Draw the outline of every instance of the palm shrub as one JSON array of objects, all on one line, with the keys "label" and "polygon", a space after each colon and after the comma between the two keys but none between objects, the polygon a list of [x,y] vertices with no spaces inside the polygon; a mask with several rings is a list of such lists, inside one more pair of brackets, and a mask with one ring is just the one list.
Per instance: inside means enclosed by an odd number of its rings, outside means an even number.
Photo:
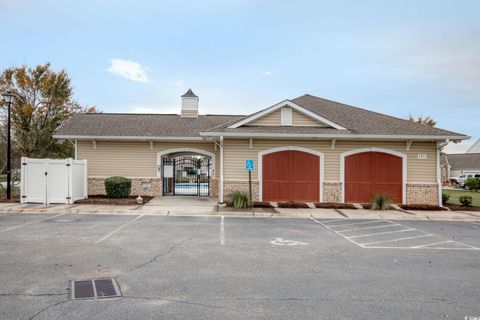
[{"label": "palm shrub", "polygon": [[388,194],[382,193],[383,194],[379,194],[375,195],[372,201],[371,209],[374,210],[387,210],[390,208],[390,204],[391,198]]},{"label": "palm shrub", "polygon": [[108,197],[117,199],[120,198],[129,198],[131,191],[131,179],[119,176],[114,176],[105,179],[105,190]]},{"label": "palm shrub", "polygon": [[471,206],[473,201],[473,200],[472,196],[466,195],[467,196],[462,196],[459,198],[459,202],[463,205],[461,206]]},{"label": "palm shrub", "polygon": [[444,192],[442,194],[442,204],[447,204],[450,198],[450,195]]},{"label": "palm shrub", "polygon": [[235,208],[246,208],[250,206],[249,196],[247,192],[239,191],[238,190],[233,192],[227,196],[227,204]]}]

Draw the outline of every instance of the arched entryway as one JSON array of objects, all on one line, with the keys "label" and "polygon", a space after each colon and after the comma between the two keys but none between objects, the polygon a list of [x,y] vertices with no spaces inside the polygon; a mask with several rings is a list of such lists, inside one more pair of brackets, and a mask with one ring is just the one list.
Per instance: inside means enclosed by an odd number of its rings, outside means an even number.
[{"label": "arched entryway", "polygon": [[261,201],[294,201],[315,202],[322,201],[321,192],[321,181],[323,162],[323,155],[319,152],[306,148],[291,146],[287,147],[273,148],[259,153],[259,197]]},{"label": "arched entryway", "polygon": [[210,152],[198,149],[188,148],[176,148],[163,151],[158,154],[158,160],[159,174],[162,179],[162,195],[167,196],[193,196],[206,197],[210,196],[210,181],[212,176],[215,160],[215,155]]},{"label": "arched entryway", "polygon": [[343,192],[344,202],[351,203],[367,203],[371,202],[374,196],[381,193],[389,195],[394,203],[404,203],[405,194],[406,155],[392,150],[375,148],[353,150],[342,154],[343,182]]}]

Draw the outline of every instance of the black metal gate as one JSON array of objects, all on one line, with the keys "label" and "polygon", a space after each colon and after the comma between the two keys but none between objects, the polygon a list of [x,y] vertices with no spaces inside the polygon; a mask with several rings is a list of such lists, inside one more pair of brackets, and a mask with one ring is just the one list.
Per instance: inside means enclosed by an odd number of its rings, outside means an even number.
[{"label": "black metal gate", "polygon": [[210,169],[210,158],[202,155],[180,155],[182,156],[170,157],[162,157],[163,195],[180,196],[190,196],[209,197]]}]

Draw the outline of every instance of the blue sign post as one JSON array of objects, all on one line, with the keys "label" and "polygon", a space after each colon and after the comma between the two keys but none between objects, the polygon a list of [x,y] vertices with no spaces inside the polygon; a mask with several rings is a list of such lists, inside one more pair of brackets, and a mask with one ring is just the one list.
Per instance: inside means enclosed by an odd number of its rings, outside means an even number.
[{"label": "blue sign post", "polygon": [[245,169],[248,171],[253,171],[254,169],[254,160],[246,160],[245,163]]},{"label": "blue sign post", "polygon": [[252,206],[252,188],[251,173],[254,169],[254,160],[246,160],[245,163],[245,168],[248,172],[249,176],[249,202],[251,208]]}]

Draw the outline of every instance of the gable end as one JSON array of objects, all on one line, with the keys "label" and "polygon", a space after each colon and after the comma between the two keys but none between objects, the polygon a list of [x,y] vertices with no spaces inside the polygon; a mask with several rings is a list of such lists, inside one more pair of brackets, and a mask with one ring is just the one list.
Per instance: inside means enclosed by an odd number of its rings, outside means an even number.
[{"label": "gable end", "polygon": [[347,130],[347,129],[315,113],[310,111],[295,103],[289,100],[285,100],[273,106],[245,118],[244,119],[229,126],[229,128],[237,128],[246,125],[254,125],[277,126],[281,125],[281,108],[292,108],[292,122],[293,126],[314,126],[331,127],[340,130]]}]

